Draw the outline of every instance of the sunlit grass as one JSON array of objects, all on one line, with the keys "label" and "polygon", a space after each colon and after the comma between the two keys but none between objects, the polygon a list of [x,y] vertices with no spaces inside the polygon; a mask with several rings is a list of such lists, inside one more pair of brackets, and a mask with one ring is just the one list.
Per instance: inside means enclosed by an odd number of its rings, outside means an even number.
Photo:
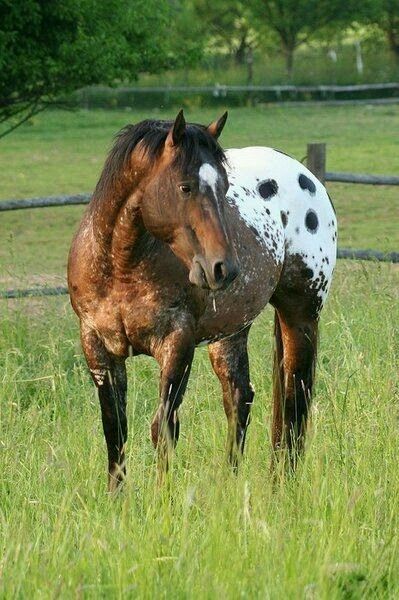
[{"label": "sunlit grass", "polygon": [[219,386],[209,366],[206,349],[199,349],[181,413],[182,433],[172,468],[170,492],[156,488],[155,458],[149,437],[149,425],[157,404],[157,366],[152,359],[140,357],[129,362],[128,411],[129,415],[128,478],[122,495],[115,501],[106,495],[106,456],[96,395],[79,349],[77,324],[66,298],[2,302],[0,349],[0,537],[3,546],[0,561],[0,597],[177,598],[395,598],[399,595],[398,526],[399,505],[398,444],[398,270],[393,266],[340,262],[328,305],[323,313],[316,393],[306,456],[293,480],[285,479],[273,489],[269,475],[271,398],[272,312],[269,308],[254,325],[250,342],[251,368],[256,394],[246,456],[237,478],[230,473],[223,460],[226,429]]}]

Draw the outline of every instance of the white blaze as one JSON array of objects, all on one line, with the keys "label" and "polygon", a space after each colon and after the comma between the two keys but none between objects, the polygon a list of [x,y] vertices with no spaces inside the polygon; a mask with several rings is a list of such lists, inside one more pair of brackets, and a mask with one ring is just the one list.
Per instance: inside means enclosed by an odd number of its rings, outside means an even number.
[{"label": "white blaze", "polygon": [[200,166],[199,173],[200,190],[203,191],[201,188],[207,186],[211,187],[216,199],[216,186],[219,176],[217,170],[213,166],[208,163],[205,163]]}]

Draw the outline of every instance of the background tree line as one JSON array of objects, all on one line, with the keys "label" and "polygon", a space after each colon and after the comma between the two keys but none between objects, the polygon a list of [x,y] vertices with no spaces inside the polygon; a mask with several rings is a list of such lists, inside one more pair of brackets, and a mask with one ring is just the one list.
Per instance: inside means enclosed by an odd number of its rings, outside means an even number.
[{"label": "background tree line", "polygon": [[312,41],[331,39],[339,33],[355,26],[382,32],[399,66],[399,0],[316,0],[110,0],[106,3],[94,0],[0,0],[0,137],[10,132],[23,122],[50,105],[61,102],[65,95],[84,86],[96,84],[116,85],[133,81],[142,73],[154,73],[199,64],[205,50],[230,54],[238,64],[247,63],[250,74],[254,51],[260,52],[277,47],[285,57],[287,79],[291,79],[296,49]]}]

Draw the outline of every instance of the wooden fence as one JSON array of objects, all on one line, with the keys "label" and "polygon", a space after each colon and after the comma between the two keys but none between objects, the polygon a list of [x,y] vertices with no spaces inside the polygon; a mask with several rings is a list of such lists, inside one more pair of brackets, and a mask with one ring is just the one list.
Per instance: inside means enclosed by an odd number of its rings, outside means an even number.
[{"label": "wooden fence", "polygon": [[278,98],[283,92],[288,92],[293,94],[317,92],[323,94],[334,94],[358,92],[379,91],[384,90],[399,91],[399,82],[389,82],[387,83],[359,84],[343,85],[310,85],[306,86],[284,85],[226,85],[217,83],[213,85],[195,85],[157,86],[123,87],[111,88],[104,86],[94,86],[90,88],[85,88],[81,91],[86,91],[93,89],[100,91],[114,91],[140,93],[148,94],[153,92],[157,93],[180,92],[187,94],[188,93],[208,92],[214,95],[227,95],[228,92],[269,92],[274,93]]},{"label": "wooden fence", "polygon": [[[326,172],[326,143],[309,143],[307,147],[307,154],[306,159],[308,168],[321,182],[337,182],[368,185],[388,185],[399,186],[399,177],[395,176],[343,173]],[[0,212],[5,211],[74,205],[81,205],[89,203],[91,196],[90,192],[66,196],[66,195],[15,200],[0,201]],[[399,263],[399,252],[384,252],[366,249],[360,249],[338,248],[337,258],[378,261]],[[41,287],[22,290],[12,290],[0,291],[0,298],[15,298],[37,296],[56,296],[68,293],[68,288],[61,286],[55,287]]]},{"label": "wooden fence", "polygon": [[75,101],[86,108],[104,106],[121,108],[142,105],[148,106],[152,104],[165,106],[181,103],[184,98],[196,96],[216,102],[225,102],[227,99],[230,105],[235,104],[266,102],[290,104],[294,105],[298,103],[321,102],[329,104],[354,103],[365,103],[387,104],[399,102],[399,82],[394,82],[382,83],[347,85],[251,85],[226,85],[218,83],[210,85],[186,85],[144,86],[111,88],[104,86],[93,86],[81,89],[75,95]]}]

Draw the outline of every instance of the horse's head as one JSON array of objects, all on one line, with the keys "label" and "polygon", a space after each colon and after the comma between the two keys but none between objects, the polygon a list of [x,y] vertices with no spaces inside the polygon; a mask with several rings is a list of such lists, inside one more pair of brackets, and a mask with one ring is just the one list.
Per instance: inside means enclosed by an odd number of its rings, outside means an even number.
[{"label": "horse's head", "polygon": [[141,210],[145,227],[158,238],[168,243],[174,253],[182,260],[189,270],[190,282],[200,287],[215,290],[225,288],[238,275],[238,264],[225,217],[225,198],[228,187],[228,182],[224,164],[224,153],[217,141],[227,118],[227,113],[207,127],[186,123],[181,110],[174,123],[163,123],[163,132],[162,147],[158,154],[145,188]]}]

